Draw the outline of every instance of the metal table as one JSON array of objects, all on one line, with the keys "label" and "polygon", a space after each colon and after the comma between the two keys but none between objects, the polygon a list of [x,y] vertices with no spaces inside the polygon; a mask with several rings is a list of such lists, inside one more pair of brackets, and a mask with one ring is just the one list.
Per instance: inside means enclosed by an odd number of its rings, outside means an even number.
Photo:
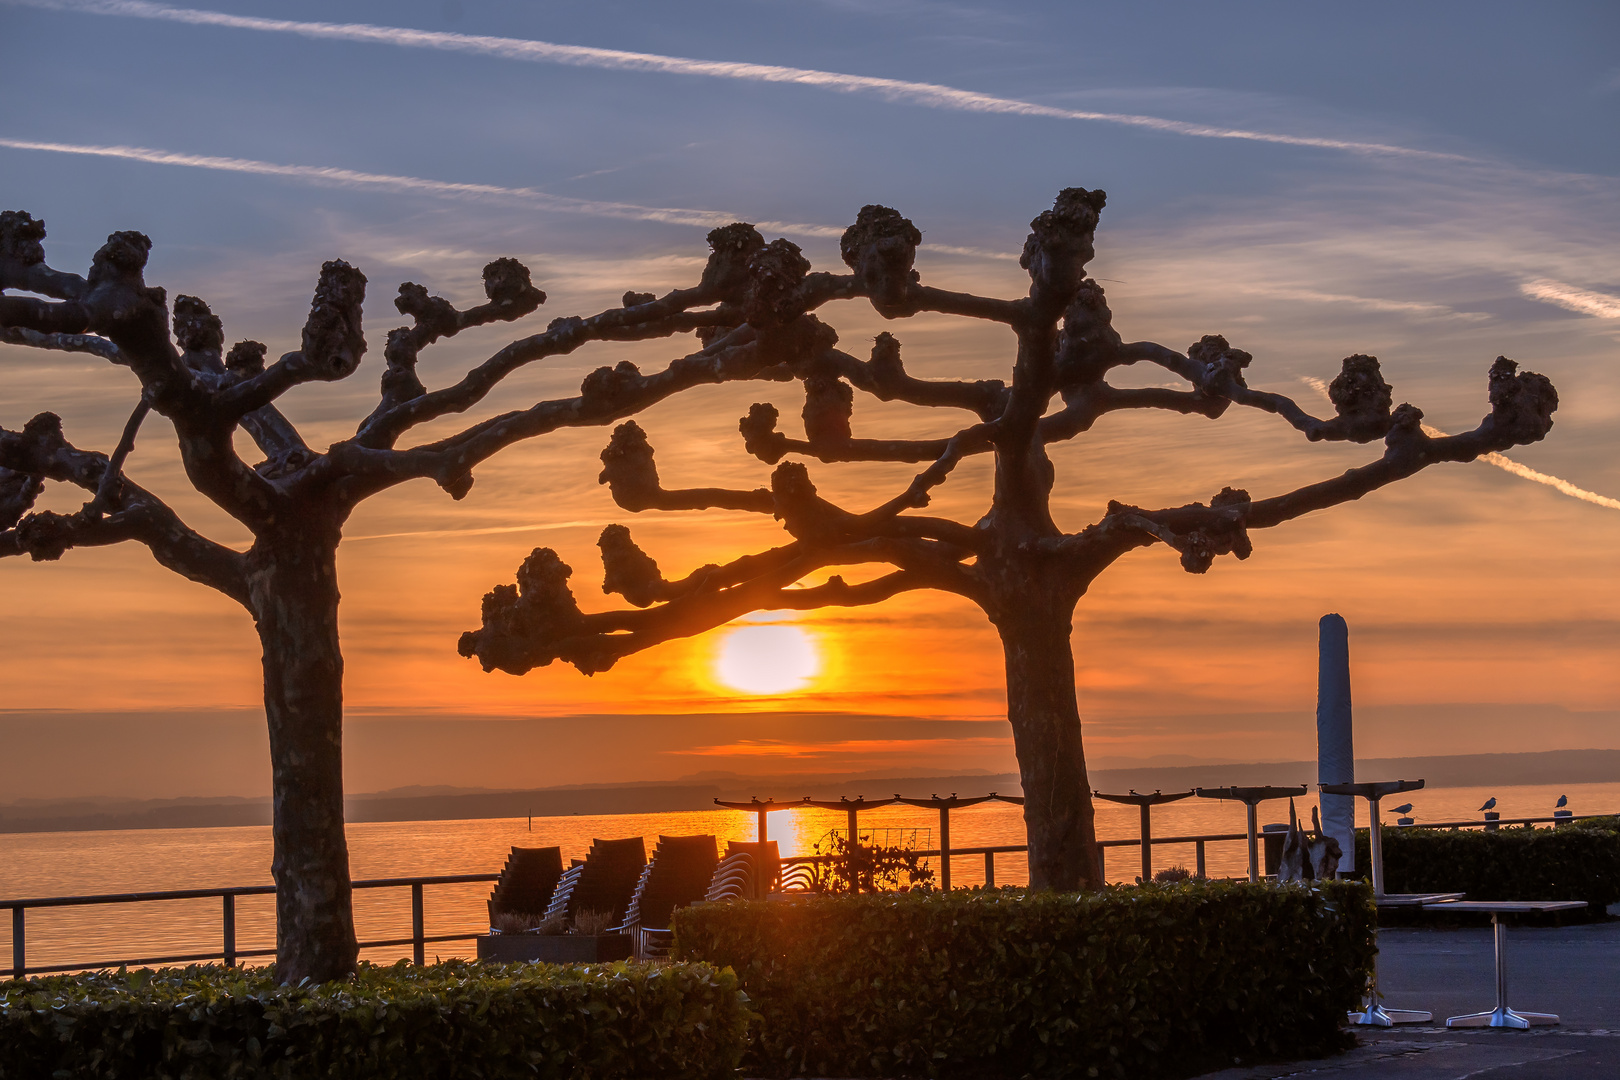
[{"label": "metal table", "polygon": [[[1389,894],[1384,891],[1380,800],[1387,795],[1422,789],[1426,782],[1420,779],[1415,781],[1397,780],[1393,781],[1320,785],[1320,790],[1326,794],[1362,797],[1369,801],[1369,862],[1375,903],[1381,908],[1420,907],[1426,904],[1461,899],[1464,893]],[[1432,1012],[1419,1010],[1385,1010],[1379,1002],[1376,960],[1362,1012],[1350,1014],[1350,1023],[1365,1026],[1389,1027],[1398,1024],[1431,1022]]]},{"label": "metal table", "polygon": [[1247,808],[1247,832],[1249,863],[1249,880],[1254,883],[1260,881],[1257,818],[1256,808],[1259,802],[1275,799],[1303,796],[1308,789],[1304,784],[1296,787],[1283,787],[1271,786],[1253,787],[1195,788],[1197,797],[1234,800],[1244,802]]},{"label": "metal table", "polygon": [[1505,961],[1505,928],[1500,921],[1499,914],[1572,910],[1588,907],[1585,901],[1447,901],[1424,906],[1425,910],[1490,912],[1492,919],[1495,959],[1496,989],[1496,1005],[1493,1010],[1448,1018],[1446,1024],[1448,1028],[1483,1027],[1524,1029],[1533,1026],[1557,1025],[1560,1019],[1556,1014],[1517,1012],[1509,1008],[1506,1001],[1507,980]]}]

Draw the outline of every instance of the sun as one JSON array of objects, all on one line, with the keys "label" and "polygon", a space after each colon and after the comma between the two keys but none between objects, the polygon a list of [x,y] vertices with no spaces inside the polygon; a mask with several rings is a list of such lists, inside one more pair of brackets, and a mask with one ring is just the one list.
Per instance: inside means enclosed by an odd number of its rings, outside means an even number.
[{"label": "sun", "polygon": [[820,670],[820,660],[809,636],[799,627],[788,625],[750,625],[734,629],[723,641],[716,664],[716,674],[721,682],[736,690],[759,695],[788,693],[802,688]]}]

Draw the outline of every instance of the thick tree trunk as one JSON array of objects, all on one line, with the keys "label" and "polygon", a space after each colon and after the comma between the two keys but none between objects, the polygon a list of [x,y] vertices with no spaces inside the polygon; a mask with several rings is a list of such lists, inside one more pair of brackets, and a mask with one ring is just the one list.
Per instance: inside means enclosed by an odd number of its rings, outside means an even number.
[{"label": "thick tree trunk", "polygon": [[308,978],[318,982],[347,978],[355,971],[357,948],[352,916],[350,876],[344,824],[342,761],[342,659],[337,628],[338,594],[335,568],[336,530],[328,542],[303,536],[277,540],[261,539],[252,556],[251,600],[263,649],[264,690],[273,772],[273,874],[277,889],[277,969],[280,982],[293,984]]},{"label": "thick tree trunk", "polygon": [[1093,812],[1075,691],[1070,635],[1073,603],[1032,592],[1021,605],[1011,606],[998,625],[1004,649],[1009,714],[1023,786],[1031,888],[1069,891],[1099,885]]}]

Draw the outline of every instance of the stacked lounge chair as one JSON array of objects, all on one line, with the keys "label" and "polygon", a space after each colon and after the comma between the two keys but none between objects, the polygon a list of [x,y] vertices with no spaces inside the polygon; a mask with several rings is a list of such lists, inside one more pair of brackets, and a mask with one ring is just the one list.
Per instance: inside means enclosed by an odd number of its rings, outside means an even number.
[{"label": "stacked lounge chair", "polygon": [[557,884],[563,873],[560,847],[524,848],[514,846],[488,901],[488,908],[491,924],[495,923],[497,915],[512,914],[532,915],[537,920],[547,911]]},{"label": "stacked lounge chair", "polygon": [[671,917],[674,910],[705,898],[719,863],[717,841],[713,835],[660,837],[652,857],[643,870],[622,927],[636,936],[636,955],[644,957],[666,955],[668,946]]},{"label": "stacked lounge chair", "polygon": [[618,840],[594,840],[585,860],[577,860],[561,875],[546,912],[546,919],[561,918],[572,921],[581,910],[610,912],[614,923],[622,924],[647,861],[643,837]]}]

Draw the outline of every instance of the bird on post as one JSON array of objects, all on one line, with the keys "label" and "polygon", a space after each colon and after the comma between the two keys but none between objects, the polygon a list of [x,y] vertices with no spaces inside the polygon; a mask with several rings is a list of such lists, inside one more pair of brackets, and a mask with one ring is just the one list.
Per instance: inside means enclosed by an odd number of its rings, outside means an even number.
[{"label": "bird on post", "polygon": [[1558,799],[1554,808],[1561,809],[1568,805],[1568,799],[1567,795],[1561,795]]},{"label": "bird on post", "polygon": [[1413,808],[1413,804],[1407,803],[1400,806],[1392,808],[1390,812],[1400,815],[1407,815]]},{"label": "bird on post", "polygon": [[1495,808],[1497,804],[1497,799],[1493,796],[1488,799],[1479,809],[1481,811],[1489,811]]}]

